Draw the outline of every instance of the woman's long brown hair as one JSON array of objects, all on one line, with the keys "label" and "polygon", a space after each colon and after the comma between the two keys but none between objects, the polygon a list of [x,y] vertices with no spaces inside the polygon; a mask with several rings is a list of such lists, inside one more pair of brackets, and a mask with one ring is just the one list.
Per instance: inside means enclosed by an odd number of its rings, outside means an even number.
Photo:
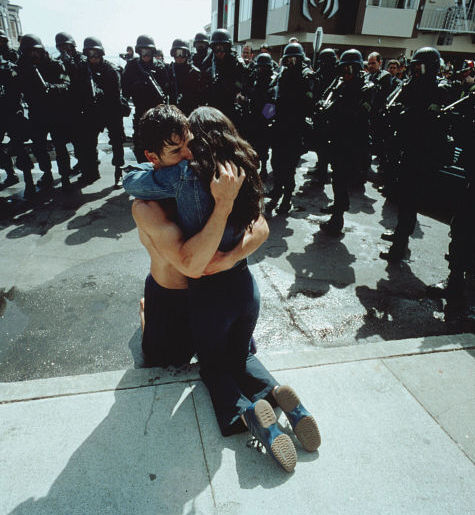
[{"label": "woman's long brown hair", "polygon": [[210,182],[217,169],[217,162],[231,161],[237,166],[243,168],[246,174],[246,178],[235,201],[229,220],[237,232],[247,228],[252,228],[252,224],[261,214],[263,187],[257,171],[259,164],[259,159],[257,154],[249,143],[240,136],[233,123],[220,110],[206,106],[195,109],[189,117],[190,128],[194,138],[188,145],[193,154],[191,165],[194,171],[200,178],[204,186],[209,189]]}]

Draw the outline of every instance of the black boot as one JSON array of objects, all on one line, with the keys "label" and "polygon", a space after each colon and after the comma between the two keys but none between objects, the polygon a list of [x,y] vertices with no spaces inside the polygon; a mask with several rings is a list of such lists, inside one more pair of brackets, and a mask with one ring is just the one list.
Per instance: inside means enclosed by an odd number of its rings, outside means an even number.
[{"label": "black boot", "polygon": [[290,211],[291,207],[291,197],[286,195],[285,194],[280,205],[276,212],[279,214],[286,214]]},{"label": "black boot", "polygon": [[118,188],[122,187],[122,169],[120,166],[116,166],[115,169],[115,176],[114,174],[115,179],[114,188],[118,189]]},{"label": "black boot", "polygon": [[395,240],[395,235],[393,231],[387,231],[381,234],[381,239],[386,240],[384,241],[394,242]]},{"label": "black boot", "polygon": [[13,170],[7,170],[7,176],[4,182],[0,184],[0,190],[2,190],[6,188],[15,184],[19,183],[19,179],[18,177]]},{"label": "black boot", "polygon": [[48,189],[52,188],[54,180],[51,171],[46,171],[48,172],[44,172],[42,176],[38,182],[37,181],[37,186],[41,189]]},{"label": "black boot", "polygon": [[388,251],[380,253],[380,258],[392,263],[400,262],[404,257],[406,253],[407,247],[407,240],[397,240],[395,239],[392,245]]},{"label": "black boot", "polygon": [[320,229],[326,234],[330,236],[339,236],[342,234],[342,230],[344,223],[343,213],[333,213],[332,217],[327,222],[320,224]]},{"label": "black boot", "polygon": [[61,179],[61,187],[64,192],[66,192],[71,191],[72,187],[70,180],[68,176],[63,176]]}]

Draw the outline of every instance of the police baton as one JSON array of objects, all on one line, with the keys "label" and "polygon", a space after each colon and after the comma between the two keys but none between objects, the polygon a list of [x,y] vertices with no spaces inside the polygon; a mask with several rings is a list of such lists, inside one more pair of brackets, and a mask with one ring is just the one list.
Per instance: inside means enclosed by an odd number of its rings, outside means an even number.
[{"label": "police baton", "polygon": [[318,27],[315,32],[313,44],[314,53],[313,55],[313,59],[312,66],[315,71],[316,67],[317,56],[319,52],[323,42],[323,31],[322,27]]}]

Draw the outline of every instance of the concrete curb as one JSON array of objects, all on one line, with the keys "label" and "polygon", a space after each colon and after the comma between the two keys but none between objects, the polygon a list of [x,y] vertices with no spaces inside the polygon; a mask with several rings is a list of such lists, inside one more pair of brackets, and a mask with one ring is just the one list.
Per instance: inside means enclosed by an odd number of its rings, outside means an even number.
[{"label": "concrete curb", "polygon": [[[10,383],[0,383],[0,404],[28,401],[54,397],[77,395],[98,392],[130,389],[167,384],[200,380],[198,365],[192,365],[181,370],[156,368],[142,369],[133,369],[72,376],[43,379]],[[260,359],[272,372],[350,362],[441,352],[445,352],[475,349],[475,334],[458,334],[363,344],[349,347],[323,348],[305,351],[259,354]],[[120,388],[116,387],[120,382]]]}]

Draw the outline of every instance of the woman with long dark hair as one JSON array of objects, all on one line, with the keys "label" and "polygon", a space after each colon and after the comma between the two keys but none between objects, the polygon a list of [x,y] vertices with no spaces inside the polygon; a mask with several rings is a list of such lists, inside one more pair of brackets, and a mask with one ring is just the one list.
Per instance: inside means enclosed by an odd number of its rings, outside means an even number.
[{"label": "woman with long dark hair", "polygon": [[[303,407],[294,391],[289,386],[280,386],[248,348],[257,321],[259,309],[259,291],[245,259],[228,270],[214,274],[189,279],[190,320],[202,378],[208,388],[221,432],[225,436],[244,431],[247,427],[266,447],[268,451],[286,471],[291,471],[296,465],[296,452],[291,439],[278,428],[275,414],[269,402],[280,405],[288,417],[297,436],[307,450],[316,450],[320,443],[320,436],[314,419]],[[180,120],[184,128],[178,138],[169,119],[177,116],[176,109],[171,106],[160,106],[146,113],[141,123],[147,157],[153,166],[143,164],[124,178],[124,188],[135,197],[150,200],[174,197],[177,203],[178,224],[188,239],[202,229],[213,206],[210,185],[220,163],[231,161],[245,173],[245,179],[230,213],[224,234],[218,249],[225,252],[238,243],[247,228],[251,228],[261,213],[262,185],[257,172],[259,161],[257,154],[247,142],[241,138],[231,121],[218,110],[210,107],[201,107],[192,112],[188,121],[184,117]],[[157,138],[158,134],[167,141],[175,141],[178,150],[190,138],[187,144],[193,156],[192,161],[182,161],[175,166],[161,167],[166,161]],[[187,136],[188,126],[192,136]]]}]

